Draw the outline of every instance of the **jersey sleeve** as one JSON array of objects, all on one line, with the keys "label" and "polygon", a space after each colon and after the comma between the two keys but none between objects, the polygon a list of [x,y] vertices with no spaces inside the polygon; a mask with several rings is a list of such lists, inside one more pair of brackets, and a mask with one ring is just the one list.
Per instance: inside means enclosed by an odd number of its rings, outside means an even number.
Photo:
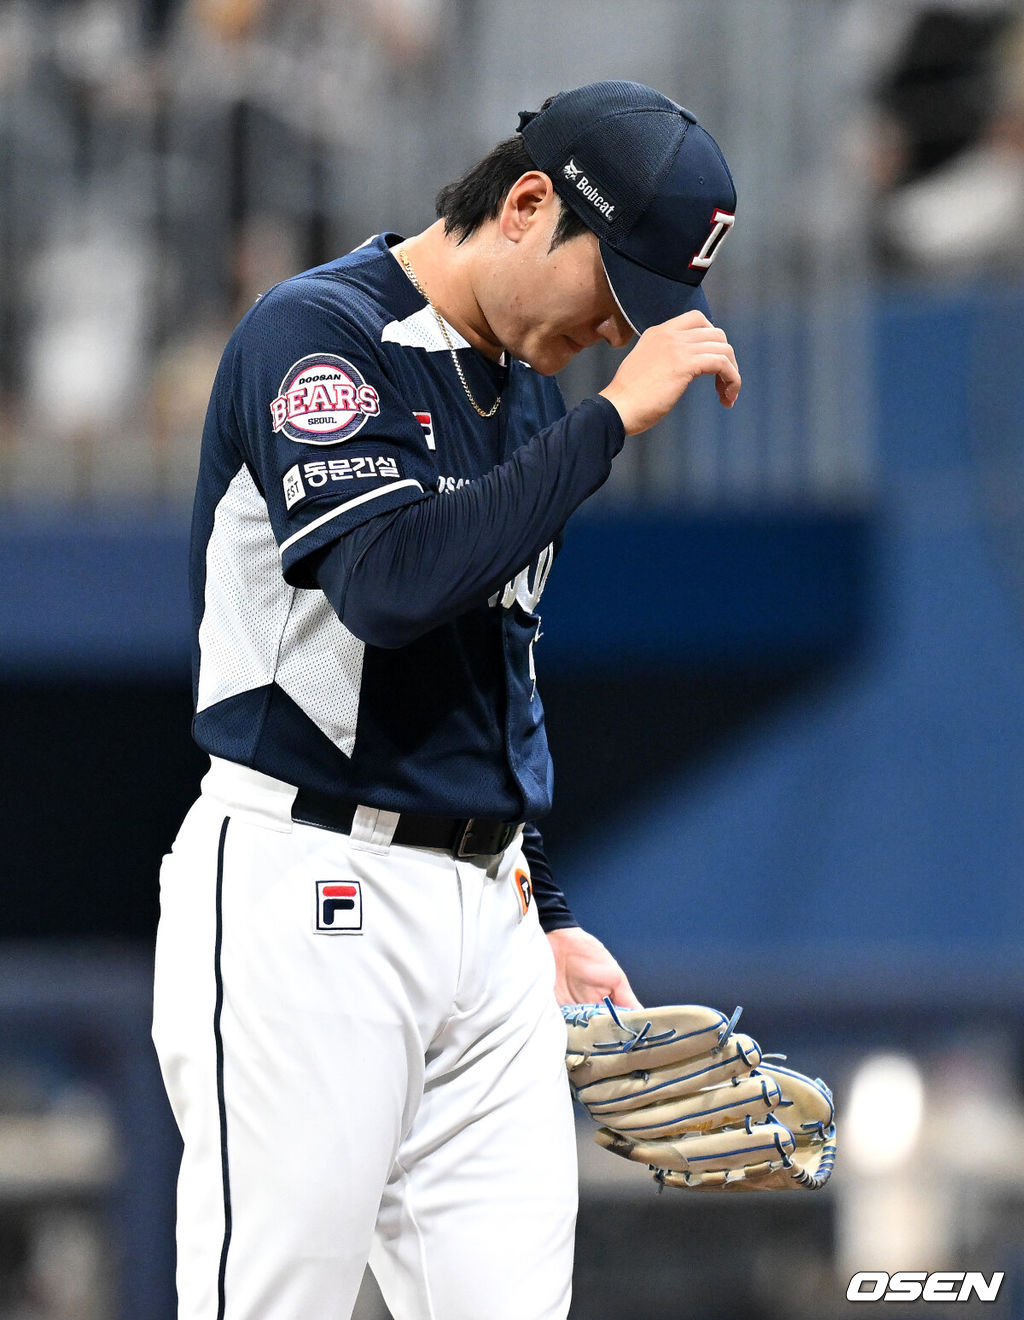
[{"label": "jersey sleeve", "polygon": [[329,283],[307,275],[275,287],[250,310],[233,337],[231,371],[234,412],[242,449],[264,496],[280,551],[285,577],[294,585],[314,585],[304,564],[310,556],[371,517],[419,499],[436,484],[436,473],[423,443],[422,428],[386,373],[370,332],[357,323],[353,310],[341,306]]},{"label": "jersey sleeve", "polygon": [[535,823],[527,822],[524,827],[521,848],[530,868],[532,890],[536,903],[539,922],[545,933],[558,929],[578,926],[578,922],[568,905],[566,898],[553,880],[540,831]]},{"label": "jersey sleeve", "polygon": [[[310,567],[344,624],[357,636],[374,646],[399,647],[487,600],[548,545],[560,537],[565,521],[606,479],[626,437],[620,416],[608,400],[599,395],[580,404],[515,451],[509,460],[451,493],[436,493],[357,530],[331,545]],[[433,547],[430,556],[423,555],[424,545]]]}]

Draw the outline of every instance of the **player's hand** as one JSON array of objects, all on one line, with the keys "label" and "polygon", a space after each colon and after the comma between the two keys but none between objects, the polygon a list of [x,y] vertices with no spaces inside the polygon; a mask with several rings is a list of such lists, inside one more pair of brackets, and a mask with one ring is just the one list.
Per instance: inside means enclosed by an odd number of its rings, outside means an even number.
[{"label": "player's hand", "polygon": [[607,995],[618,1006],[641,1007],[623,971],[605,946],[593,936],[577,927],[552,931],[547,935],[555,957],[556,969],[555,994],[558,1004],[600,1003]]},{"label": "player's hand", "polygon": [[734,351],[723,330],[714,326],[700,311],[691,311],[646,331],[622,362],[613,379],[600,393],[611,401],[622,418],[627,435],[636,435],[648,429],[668,413],[695,378],[704,375],[714,376],[719,399],[723,406],[732,407],[739,393],[741,381]]}]

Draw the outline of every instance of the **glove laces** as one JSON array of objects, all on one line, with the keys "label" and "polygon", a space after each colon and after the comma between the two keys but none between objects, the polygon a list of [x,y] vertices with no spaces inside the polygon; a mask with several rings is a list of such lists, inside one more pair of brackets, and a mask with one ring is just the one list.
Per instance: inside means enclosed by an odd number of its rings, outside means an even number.
[{"label": "glove laces", "polygon": [[[638,1031],[628,1027],[619,1016],[618,1008],[607,995],[600,1003],[586,1004],[562,1005],[563,1018],[569,1026],[586,1026],[592,1018],[606,1012],[618,1028],[630,1038],[626,1042],[598,1042],[595,1046],[595,1053],[605,1050],[613,1050],[618,1053],[626,1053],[641,1047],[667,1043],[679,1038],[673,1028],[652,1035],[653,1023],[650,1019]],[[741,1006],[737,1006],[730,1019],[718,1029],[718,1045],[722,1044],[733,1032],[743,1010]]]}]

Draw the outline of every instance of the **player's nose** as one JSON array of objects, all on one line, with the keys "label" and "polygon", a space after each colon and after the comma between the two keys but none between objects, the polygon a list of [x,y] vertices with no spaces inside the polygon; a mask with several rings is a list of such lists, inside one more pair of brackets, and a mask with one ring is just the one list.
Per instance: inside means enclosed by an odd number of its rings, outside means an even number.
[{"label": "player's nose", "polygon": [[608,313],[596,328],[596,333],[615,349],[625,347],[632,339],[635,333],[632,326],[621,311],[617,307],[612,311]]}]

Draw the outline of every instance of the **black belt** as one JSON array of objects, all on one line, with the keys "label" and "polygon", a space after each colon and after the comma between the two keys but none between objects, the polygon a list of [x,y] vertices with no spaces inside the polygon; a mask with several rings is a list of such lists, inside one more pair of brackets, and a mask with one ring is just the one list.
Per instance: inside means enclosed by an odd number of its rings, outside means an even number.
[{"label": "black belt", "polygon": [[[510,844],[521,824],[473,818],[459,819],[401,813],[392,839],[392,843],[409,846],[442,849],[457,857],[463,858],[500,853]],[[347,834],[351,833],[354,816],[360,805],[299,788],[291,812],[294,820]]]}]

